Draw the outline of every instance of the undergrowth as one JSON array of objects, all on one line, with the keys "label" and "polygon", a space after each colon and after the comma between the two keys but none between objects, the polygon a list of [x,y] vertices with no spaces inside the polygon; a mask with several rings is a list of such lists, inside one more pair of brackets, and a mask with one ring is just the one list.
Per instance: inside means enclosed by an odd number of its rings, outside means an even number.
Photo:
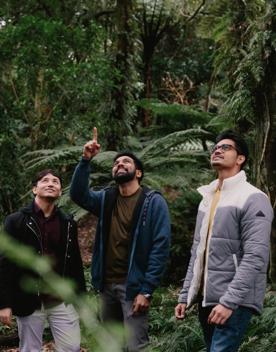
[{"label": "undergrowth", "polygon": [[[204,343],[203,337],[197,316],[197,307],[195,306],[187,312],[185,319],[182,321],[177,321],[174,317],[174,308],[177,303],[177,290],[171,287],[157,290],[153,298],[150,313],[150,328],[151,350],[153,352],[201,352],[206,351]],[[262,315],[255,315],[252,319],[243,343],[238,352],[276,352],[276,296],[268,292],[265,299],[265,303]]]}]

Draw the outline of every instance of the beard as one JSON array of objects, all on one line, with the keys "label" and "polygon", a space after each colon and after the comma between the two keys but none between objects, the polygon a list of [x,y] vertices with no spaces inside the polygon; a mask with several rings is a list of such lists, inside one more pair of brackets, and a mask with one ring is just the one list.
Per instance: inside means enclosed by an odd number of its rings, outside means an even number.
[{"label": "beard", "polygon": [[123,184],[133,180],[134,179],[136,174],[136,170],[135,170],[131,172],[128,172],[120,174],[115,174],[113,177],[114,181],[118,184]]}]

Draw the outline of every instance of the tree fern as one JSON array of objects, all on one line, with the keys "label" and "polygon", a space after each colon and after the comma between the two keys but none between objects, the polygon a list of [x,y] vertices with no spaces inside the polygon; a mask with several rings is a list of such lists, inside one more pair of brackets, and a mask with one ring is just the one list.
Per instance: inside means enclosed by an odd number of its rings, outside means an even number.
[{"label": "tree fern", "polygon": [[30,171],[45,168],[46,166],[53,165],[57,166],[58,165],[71,164],[77,161],[81,152],[82,148],[78,146],[79,147],[73,146],[65,146],[67,147],[56,149],[43,149],[25,153],[23,156],[23,160],[25,164],[26,169]]},{"label": "tree fern", "polygon": [[190,143],[200,139],[201,137],[206,138],[211,137],[211,134],[199,128],[197,129],[191,129],[182,131],[178,131],[170,134],[164,137],[157,139],[147,146],[143,150],[139,155],[146,160],[147,158],[151,157],[157,157],[160,155],[167,155],[171,153],[172,148],[181,145],[185,143]]},{"label": "tree fern", "polygon": [[[191,179],[201,167],[208,166],[208,154],[204,149],[201,140],[211,138],[212,134],[199,128],[175,132],[164,137],[153,140],[144,148],[136,152],[137,156],[142,160],[145,166],[145,174],[144,183],[154,188],[161,189],[167,185],[178,188],[187,183],[186,178]],[[22,158],[25,162],[26,170],[33,173],[41,169],[51,167],[58,168],[63,174],[65,181],[63,192],[60,203],[79,217],[85,214],[70,202],[68,186],[74,167],[80,158],[82,147],[76,146],[49,150],[40,150],[33,152],[26,153]],[[93,171],[90,176],[91,182],[93,186],[102,186],[107,185],[112,181],[111,176],[111,171],[113,159],[116,153],[115,151],[103,151],[93,158],[92,165]],[[195,170],[190,174],[190,169]],[[197,179],[199,183],[201,177]],[[206,177],[202,174],[202,178]]]}]

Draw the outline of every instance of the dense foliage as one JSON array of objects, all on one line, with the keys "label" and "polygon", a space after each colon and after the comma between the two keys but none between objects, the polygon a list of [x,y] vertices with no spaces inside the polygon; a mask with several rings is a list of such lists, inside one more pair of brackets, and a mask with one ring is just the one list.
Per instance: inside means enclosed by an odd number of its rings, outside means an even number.
[{"label": "dense foliage", "polygon": [[[176,321],[174,317],[174,309],[177,296],[177,291],[172,287],[165,289],[159,290],[154,298],[150,315],[150,332],[152,343],[152,352],[201,352],[205,351],[203,336],[200,327],[197,317],[197,307],[195,306],[188,312],[186,318],[182,321]],[[259,352],[264,351],[271,352],[275,351],[276,343],[275,329],[276,325],[275,313],[276,305],[276,297],[267,293],[265,301],[265,307],[262,316],[254,316],[251,322],[244,341],[239,350],[241,352],[252,352],[253,350]]]},{"label": "dense foliage", "polygon": [[[112,157],[117,149],[127,148],[134,150],[144,161],[146,173],[144,183],[162,191],[169,204],[172,222],[172,242],[170,263],[164,283],[178,283],[184,277],[188,260],[199,196],[195,188],[209,182],[214,176],[210,170],[208,150],[218,132],[229,127],[239,130],[249,142],[251,156],[247,172],[250,180],[268,194],[275,210],[276,149],[276,0],[203,0],[175,1],[171,0],[59,1],[8,0],[0,4],[0,219],[31,199],[31,179],[35,171],[45,167],[55,167],[63,174],[65,188],[60,204],[80,218],[86,213],[69,202],[68,187],[73,170],[79,159],[83,143],[92,137],[92,127],[97,125],[102,151],[93,162],[92,185],[102,186],[111,182],[110,173]],[[190,346],[183,336],[192,334],[198,330],[170,322],[168,331],[175,328],[174,347],[199,351],[203,341],[198,334]],[[254,342],[259,351],[265,342],[265,331],[270,334],[267,321],[258,320],[256,326],[265,328],[256,332],[261,338],[252,337],[247,340],[248,352]],[[276,232],[274,223],[272,232],[271,273],[272,287],[276,287]],[[168,347],[165,340],[155,340],[160,351]],[[158,323],[152,323],[153,336],[157,330]],[[196,323],[191,313],[192,325]]]},{"label": "dense foliage", "polygon": [[[34,1],[23,1],[19,7],[13,0],[0,6],[0,71],[1,157],[2,165],[0,173],[0,217],[18,208],[29,199],[30,180],[34,172],[43,166],[53,166],[62,171],[67,185],[80,154],[81,145],[91,137],[92,127],[97,125],[102,151],[123,148],[133,149],[144,159],[147,176],[144,182],[163,191],[170,204],[173,230],[172,265],[178,265],[183,259],[183,272],[187,261],[197,203],[195,192],[197,186],[210,180],[211,174],[208,170],[208,149],[217,132],[228,127],[235,127],[245,134],[251,148],[250,177],[270,195],[273,205],[275,201],[275,158],[272,153],[275,142],[274,86],[269,83],[275,62],[274,24],[275,5],[273,1],[197,1],[120,1],[115,2],[71,1],[67,3],[42,1],[34,6]],[[94,184],[110,183],[108,153],[98,159]],[[66,204],[68,196],[66,192],[61,204]],[[272,242],[275,246],[275,229]],[[186,222],[181,214],[187,215]],[[179,249],[185,243],[184,249]]]},{"label": "dense foliage", "polygon": [[[24,254],[21,247],[15,250],[16,247],[11,246],[4,235],[0,232],[0,238],[3,246],[10,256],[17,257],[17,260],[28,267],[33,267],[34,262],[37,272],[44,274],[45,281],[47,288],[64,298],[75,302],[79,310],[82,324],[82,347],[98,352],[117,351],[122,343],[122,330],[120,326],[103,326],[98,321],[98,296],[94,291],[90,290],[85,300],[75,296],[69,282],[61,281],[58,278],[58,287],[57,280],[50,271],[48,262],[35,257],[33,253]],[[186,320],[180,321],[176,321],[174,317],[174,309],[177,299],[178,289],[171,285],[167,287],[159,289],[155,292],[151,305],[149,320],[149,329],[151,345],[150,351],[155,352],[201,352],[205,351],[204,342],[197,315],[197,307],[195,306],[187,312]],[[267,292],[264,309],[262,316],[254,316],[250,325],[244,341],[239,351],[242,352],[252,352],[253,349],[259,352],[274,352],[276,345],[276,338],[275,334],[276,322],[275,316],[276,308],[276,297]],[[1,336],[13,334],[16,334],[16,324],[14,319],[12,328],[0,327]],[[50,341],[52,337],[49,329],[46,329],[44,336],[44,341]],[[90,281],[90,270],[86,267],[85,274],[88,288]]]}]

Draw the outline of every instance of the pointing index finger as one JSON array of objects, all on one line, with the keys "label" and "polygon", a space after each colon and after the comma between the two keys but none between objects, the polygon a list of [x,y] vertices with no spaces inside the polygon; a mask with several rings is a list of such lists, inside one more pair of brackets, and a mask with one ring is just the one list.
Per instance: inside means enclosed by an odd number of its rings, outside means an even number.
[{"label": "pointing index finger", "polygon": [[93,142],[94,140],[97,144],[97,129],[95,126],[93,129]]}]

